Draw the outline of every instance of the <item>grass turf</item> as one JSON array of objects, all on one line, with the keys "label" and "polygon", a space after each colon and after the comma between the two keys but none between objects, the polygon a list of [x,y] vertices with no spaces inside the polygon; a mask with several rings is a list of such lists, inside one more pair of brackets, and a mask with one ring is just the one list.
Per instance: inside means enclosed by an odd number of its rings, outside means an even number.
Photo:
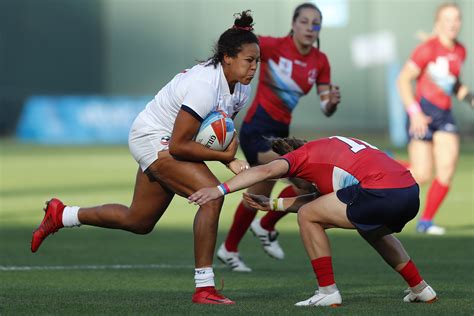
[{"label": "grass turf", "polygon": [[[278,227],[281,232],[280,243],[287,253],[284,261],[276,261],[266,256],[253,236],[247,234],[241,244],[240,251],[247,264],[255,271],[249,274],[232,273],[216,260],[215,271],[218,288],[221,280],[225,280],[224,294],[237,301],[236,306],[201,306],[192,304],[190,300],[193,289],[193,242],[191,229],[195,208],[181,198],[176,198],[151,234],[140,236],[121,231],[84,227],[78,229],[62,230],[48,239],[35,255],[29,251],[31,232],[41,220],[43,203],[54,194],[68,203],[85,206],[109,202],[130,203],[136,166],[125,147],[43,147],[22,145],[1,141],[0,165],[0,314],[151,314],[155,315],[184,314],[301,314],[314,313],[360,315],[398,314],[469,315],[474,314],[472,285],[474,281],[474,212],[472,192],[474,188],[474,149],[464,145],[458,170],[450,193],[436,221],[448,228],[448,235],[440,237],[416,235],[412,222],[398,235],[417,264],[423,276],[438,292],[440,300],[434,304],[405,304],[401,302],[406,285],[354,231],[330,230],[336,280],[343,296],[343,306],[339,308],[299,308],[292,306],[295,302],[309,297],[315,289],[315,280],[298,234],[295,216],[291,214],[284,218]],[[221,217],[218,244],[224,239],[240,194],[227,196]],[[230,177],[229,171],[218,164],[210,163],[211,167],[222,181]],[[423,186],[422,197],[426,194],[427,187]],[[404,152],[395,152],[403,158]]]}]

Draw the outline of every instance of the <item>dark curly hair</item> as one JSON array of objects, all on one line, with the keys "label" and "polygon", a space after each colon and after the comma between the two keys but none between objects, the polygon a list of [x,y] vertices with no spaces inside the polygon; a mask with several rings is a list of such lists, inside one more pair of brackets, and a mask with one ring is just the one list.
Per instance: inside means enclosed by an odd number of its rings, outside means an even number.
[{"label": "dark curly hair", "polygon": [[292,138],[277,138],[272,140],[272,150],[282,156],[301,147],[307,142],[306,140],[298,139],[294,137],[290,137]]},{"label": "dark curly hair", "polygon": [[259,44],[259,41],[257,37],[253,32],[253,25],[254,25],[250,9],[239,13],[234,14],[235,20],[233,26],[222,33],[214,48],[214,55],[207,60],[207,65],[212,65],[217,68],[218,63],[222,62],[225,55],[235,58],[242,49],[242,45],[253,43]]}]

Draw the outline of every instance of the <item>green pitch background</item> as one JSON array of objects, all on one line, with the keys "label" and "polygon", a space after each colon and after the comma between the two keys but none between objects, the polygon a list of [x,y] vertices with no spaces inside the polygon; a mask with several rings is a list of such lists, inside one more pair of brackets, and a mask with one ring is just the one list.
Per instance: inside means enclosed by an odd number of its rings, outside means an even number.
[{"label": "green pitch background", "polygon": [[[88,227],[62,230],[48,239],[36,254],[29,252],[31,232],[41,222],[43,202],[53,196],[59,197],[66,203],[84,206],[113,202],[128,204],[131,198],[136,166],[126,147],[44,147],[15,144],[5,140],[0,142],[0,315],[35,314],[112,314],[116,315],[133,314],[167,315],[174,314],[244,314],[273,315],[282,314],[407,315],[470,315],[474,314],[473,300],[474,268],[474,145],[463,144],[459,167],[450,193],[436,221],[447,228],[447,236],[427,236],[415,234],[413,221],[398,235],[417,264],[423,276],[438,292],[440,300],[434,304],[403,304],[402,299],[406,285],[354,231],[330,230],[336,280],[343,296],[343,306],[339,308],[297,308],[292,304],[310,296],[316,287],[315,279],[300,240],[294,213],[285,217],[277,228],[281,231],[280,242],[286,253],[285,261],[276,261],[266,256],[255,238],[248,232],[240,246],[243,259],[255,272],[248,274],[231,273],[216,259],[215,266],[216,282],[219,288],[221,280],[225,280],[224,294],[238,302],[235,306],[200,306],[191,304],[191,295],[194,288],[192,222],[196,208],[177,196],[152,233],[140,236],[125,232]],[[223,241],[241,194],[236,193],[227,197],[221,216],[218,245]],[[211,167],[223,182],[232,175],[218,163],[210,163]],[[406,157],[405,152],[395,152],[400,159]],[[422,199],[428,190],[425,185],[422,189]],[[375,146],[380,144],[368,138]]]}]

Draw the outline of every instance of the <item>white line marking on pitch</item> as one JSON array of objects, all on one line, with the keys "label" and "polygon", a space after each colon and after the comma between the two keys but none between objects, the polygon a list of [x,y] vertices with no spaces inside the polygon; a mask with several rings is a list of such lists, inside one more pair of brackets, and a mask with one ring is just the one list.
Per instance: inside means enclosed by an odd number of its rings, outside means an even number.
[{"label": "white line marking on pitch", "polygon": [[[133,269],[194,269],[194,265],[183,265],[161,264],[118,264],[116,265],[81,265],[59,266],[0,266],[0,271],[22,271],[45,270],[110,270]],[[221,268],[225,267],[223,264],[218,266],[214,266],[214,268]]]}]

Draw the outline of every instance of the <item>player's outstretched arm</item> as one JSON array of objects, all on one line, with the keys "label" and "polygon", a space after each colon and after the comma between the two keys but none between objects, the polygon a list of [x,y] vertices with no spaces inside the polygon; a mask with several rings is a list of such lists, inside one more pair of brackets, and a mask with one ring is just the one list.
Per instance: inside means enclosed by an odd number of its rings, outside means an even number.
[{"label": "player's outstretched arm", "polygon": [[249,193],[243,193],[243,198],[250,207],[264,211],[281,211],[286,212],[297,213],[301,206],[313,200],[319,196],[318,193],[314,193],[296,196],[297,197],[281,198],[277,198],[271,199],[265,196],[261,195],[257,195]]},{"label": "player's outstretched arm", "polygon": [[189,203],[193,203],[202,205],[212,200],[220,197],[226,194],[246,188],[247,188],[257,183],[268,179],[279,178],[286,174],[288,171],[289,166],[287,161],[283,159],[277,159],[267,164],[254,167],[244,171],[238,174],[228,181],[216,187],[203,188],[189,196],[188,199]]}]

